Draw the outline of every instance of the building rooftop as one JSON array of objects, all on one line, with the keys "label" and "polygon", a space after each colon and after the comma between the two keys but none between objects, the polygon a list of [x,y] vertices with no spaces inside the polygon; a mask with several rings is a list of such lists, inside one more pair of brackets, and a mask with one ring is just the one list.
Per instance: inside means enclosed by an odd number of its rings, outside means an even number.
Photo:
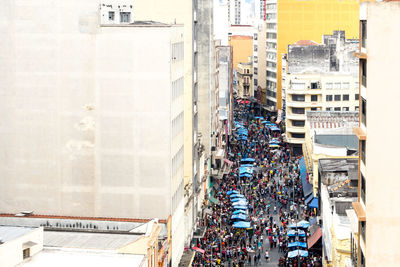
[{"label": "building rooftop", "polygon": [[[327,159],[319,159],[319,168],[321,183],[327,186],[328,190],[332,197],[337,196],[347,196],[352,197],[357,190],[358,182],[358,158],[329,158]],[[342,194],[348,192],[350,194]]]},{"label": "building rooftop", "polygon": [[298,41],[294,44],[297,45],[303,45],[307,46],[308,44],[308,46],[313,45],[320,45],[320,44],[314,41],[310,40],[301,40],[299,41]]},{"label": "building rooftop", "polygon": [[117,250],[139,239],[143,235],[125,234],[101,233],[73,232],[58,231],[45,231],[43,245],[47,247],[72,248],[86,249],[107,250]]},{"label": "building rooftop", "polygon": [[4,243],[15,239],[26,234],[35,230],[36,228],[27,227],[11,226],[0,226],[0,241]]},{"label": "building rooftop", "polygon": [[344,147],[359,151],[358,150],[358,139],[356,135],[352,134],[353,135],[333,134],[317,134],[313,137],[315,138],[315,143],[334,147]]},{"label": "building rooftop", "polygon": [[106,267],[110,266],[127,267],[135,267],[142,266],[143,261],[145,260],[145,256],[143,255],[119,254],[106,252],[74,250],[65,250],[45,249],[28,260],[18,266],[29,267],[51,267],[56,266],[60,267],[81,266],[87,266]]},{"label": "building rooftop", "polygon": [[307,111],[306,115],[307,119],[307,123],[310,129],[327,128],[331,129],[332,128],[339,128],[343,127],[352,129],[359,126],[359,112],[343,111]]},{"label": "building rooftop", "polygon": [[102,24],[99,26],[104,27],[144,27],[142,26],[151,27],[149,26],[156,27],[164,27],[183,26],[183,24],[173,24],[165,23],[154,21],[148,20],[150,21],[135,21],[132,23],[124,23],[106,24]]}]

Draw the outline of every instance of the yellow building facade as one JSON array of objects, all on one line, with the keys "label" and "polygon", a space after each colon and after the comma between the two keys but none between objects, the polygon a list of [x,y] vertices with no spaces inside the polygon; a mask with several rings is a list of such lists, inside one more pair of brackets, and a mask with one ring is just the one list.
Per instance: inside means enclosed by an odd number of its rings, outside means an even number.
[{"label": "yellow building facade", "polygon": [[[267,66],[267,70],[271,72],[270,78],[270,82],[275,83],[276,97],[276,109],[282,109],[282,88],[281,81],[282,60],[281,55],[287,52],[287,46],[301,40],[313,40],[320,43],[323,34],[329,34],[335,30],[345,30],[347,38],[353,38],[358,39],[359,33],[359,27],[358,23],[359,13],[359,0],[310,0],[306,1],[292,0],[267,0]],[[267,74],[267,89],[269,79]],[[271,59],[268,65],[268,58]]]},{"label": "yellow building facade", "polygon": [[239,62],[248,62],[248,58],[252,56],[253,54],[253,39],[251,36],[237,35],[231,35],[233,36],[229,36],[229,46],[231,46],[233,50],[233,66],[237,71],[238,67]]}]

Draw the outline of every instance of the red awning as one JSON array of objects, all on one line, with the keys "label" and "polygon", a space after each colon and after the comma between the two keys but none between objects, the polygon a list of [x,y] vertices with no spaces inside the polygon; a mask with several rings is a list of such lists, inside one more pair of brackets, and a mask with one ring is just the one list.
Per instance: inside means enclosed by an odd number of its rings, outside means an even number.
[{"label": "red awning", "polygon": [[203,254],[205,253],[205,250],[202,249],[194,246],[192,249]]},{"label": "red awning", "polygon": [[225,162],[230,166],[234,165],[233,164],[233,162],[227,159],[224,159]]},{"label": "red awning", "polygon": [[319,226],[318,228],[310,238],[309,237],[307,242],[308,244],[308,248],[310,249],[319,239],[320,237],[321,239],[322,234],[321,229]]}]

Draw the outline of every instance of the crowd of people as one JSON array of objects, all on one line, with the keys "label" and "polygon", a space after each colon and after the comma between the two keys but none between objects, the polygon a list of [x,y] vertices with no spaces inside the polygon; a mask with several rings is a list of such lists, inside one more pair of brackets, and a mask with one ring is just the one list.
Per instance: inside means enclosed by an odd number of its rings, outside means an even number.
[{"label": "crowd of people", "polygon": [[[211,207],[212,213],[207,216],[205,222],[207,229],[203,238],[197,239],[193,245],[205,251],[196,253],[192,266],[248,266],[268,263],[272,264],[271,253],[280,255],[273,258],[277,266],[320,266],[321,258],[301,247],[307,244],[308,227],[301,229],[291,229],[291,225],[308,218],[311,212],[305,208],[299,172],[298,158],[292,156],[288,147],[283,141],[278,127],[260,116],[254,116],[254,111],[247,104],[237,104],[234,111],[235,125],[234,133],[229,143],[227,159],[231,166],[230,172],[214,185],[213,195],[217,200]],[[290,257],[289,251],[306,251],[301,255]],[[233,201],[242,201],[246,205],[239,210]],[[250,224],[242,228],[240,222]]]}]

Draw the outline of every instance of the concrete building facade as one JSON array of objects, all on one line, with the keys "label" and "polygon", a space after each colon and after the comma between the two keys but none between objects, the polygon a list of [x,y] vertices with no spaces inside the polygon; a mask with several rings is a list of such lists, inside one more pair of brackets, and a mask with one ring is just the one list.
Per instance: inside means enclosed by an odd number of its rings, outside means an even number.
[{"label": "concrete building facade", "polygon": [[295,147],[301,148],[301,144],[304,144],[305,132],[305,120],[307,111],[358,111],[359,105],[358,100],[359,96],[357,88],[358,84],[357,69],[358,71],[358,61],[352,54],[357,48],[358,44],[358,40],[345,40],[345,32],[335,31],[333,35],[324,35],[324,44],[320,45],[312,41],[300,41],[293,45],[289,45],[287,57],[285,58],[286,64],[283,68],[282,90],[285,94],[286,112],[286,135],[287,141]]},{"label": "concrete building facade", "polygon": [[237,76],[237,80],[238,96],[241,98],[247,98],[254,97],[253,78],[252,79],[253,73],[252,61],[247,63],[239,63],[238,65]]},{"label": "concrete building facade", "polygon": [[[396,109],[400,95],[398,88],[398,72],[396,67],[400,59],[400,55],[397,51],[400,37],[395,26],[400,24],[400,1],[363,1],[360,5],[360,45],[359,50],[356,54],[359,59],[360,71],[360,126],[354,130],[359,139],[360,158],[358,200],[353,203],[354,215],[358,230],[353,232],[353,239],[352,254],[353,266],[397,266],[400,258],[396,244],[400,237],[398,203],[400,203],[400,196],[397,191],[399,183],[397,152],[399,150],[397,117]],[[382,126],[386,127],[382,132]]]},{"label": "concrete building facade", "polygon": [[358,9],[359,5],[358,1],[350,0],[312,0],[308,1],[288,0],[266,0],[267,43],[267,105],[270,112],[274,113],[283,108],[281,84],[282,76],[282,60],[281,55],[287,53],[287,46],[299,40],[310,40],[319,41],[322,35],[330,33],[335,30],[344,30],[349,37],[354,38],[358,38],[358,26],[356,22],[359,10]]},{"label": "concrete building facade", "polygon": [[[36,214],[128,218],[165,218],[172,216],[173,249],[174,253],[172,263],[175,267],[183,250],[183,197],[184,181],[183,177],[184,141],[184,30],[182,26],[150,22],[136,21],[140,17],[134,6],[131,15],[120,14],[120,23],[111,23],[112,14],[109,5],[119,5],[115,0],[104,4],[96,0],[80,2],[53,1],[52,6],[46,1],[39,1],[34,8],[29,3],[6,2],[5,10],[11,11],[1,18],[3,44],[2,55],[4,72],[0,82],[5,102],[2,111],[6,119],[1,127],[5,167],[1,169],[2,177],[0,208],[2,213],[16,213],[22,210],[33,210]],[[111,16],[101,24],[103,14]],[[129,13],[130,7],[120,13]]]}]

